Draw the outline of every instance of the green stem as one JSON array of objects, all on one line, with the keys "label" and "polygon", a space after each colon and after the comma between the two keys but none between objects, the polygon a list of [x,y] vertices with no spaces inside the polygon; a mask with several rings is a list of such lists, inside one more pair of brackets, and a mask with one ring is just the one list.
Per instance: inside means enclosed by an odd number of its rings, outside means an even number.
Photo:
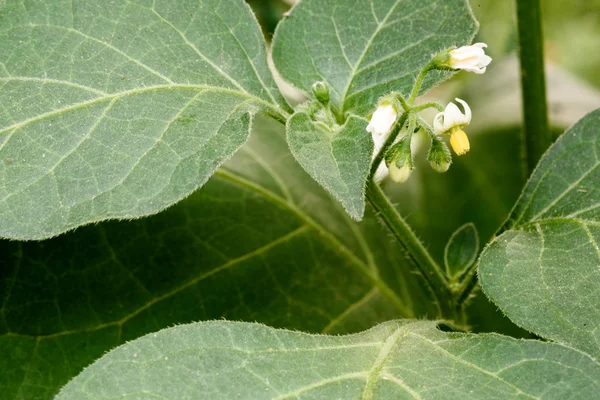
[{"label": "green stem", "polygon": [[530,174],[543,154],[552,143],[552,136],[548,126],[546,92],[544,66],[543,41],[540,0],[516,0],[520,55],[522,93],[524,126],[522,136],[523,152],[526,163],[526,176]]},{"label": "green stem", "polygon": [[471,267],[471,268],[468,272],[464,277],[460,286],[454,295],[455,299],[456,307],[461,307],[464,302],[466,301],[473,290],[476,286],[477,282],[477,263]]},{"label": "green stem", "polygon": [[399,93],[395,93],[395,95],[398,100],[401,104],[403,108],[406,112],[410,110],[411,107],[409,105],[404,97]]},{"label": "green stem", "polygon": [[418,95],[423,82],[428,72],[432,69],[434,65],[432,61],[430,61],[420,72],[416,80],[408,100],[408,105],[412,105],[416,99]]},{"label": "green stem", "polygon": [[417,120],[421,128],[432,138],[437,138],[439,137],[435,132],[425,121],[420,115],[416,115]]},{"label": "green stem", "polygon": [[399,242],[404,247],[407,252],[408,256],[418,269],[425,279],[437,301],[440,306],[443,313],[448,312],[450,304],[451,294],[448,288],[448,283],[441,269],[415,234],[407,223],[397,211],[382,190],[374,181],[370,180],[367,186],[367,198],[376,211]]},{"label": "green stem", "polygon": [[414,107],[412,109],[413,112],[419,112],[428,108],[435,108],[440,112],[444,111],[444,107],[440,104],[436,102],[427,102]]},{"label": "green stem", "polygon": [[289,114],[284,114],[284,111],[274,108],[275,107],[267,108],[266,107],[262,110],[265,115],[266,115],[272,118],[276,121],[280,122],[283,126],[285,126],[289,117]]}]

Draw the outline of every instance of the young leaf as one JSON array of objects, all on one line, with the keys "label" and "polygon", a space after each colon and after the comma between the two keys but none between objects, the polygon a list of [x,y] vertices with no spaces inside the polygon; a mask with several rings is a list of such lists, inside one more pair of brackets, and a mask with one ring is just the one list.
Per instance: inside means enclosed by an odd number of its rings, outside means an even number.
[{"label": "young leaf", "polygon": [[83,224],[111,218],[132,218],[155,213],[180,200],[205,183],[215,170],[247,140],[253,115],[261,109],[281,116],[286,105],[274,82],[266,61],[264,40],[252,12],[242,0],[201,0],[190,2],[166,0],[117,2],[105,0],[53,1],[30,6],[20,0],[8,0],[0,3],[0,104],[0,237],[27,239],[48,238]]},{"label": "young leaf", "polygon": [[315,336],[296,332],[277,330],[256,324],[214,321],[170,328],[126,344],[114,350],[89,367],[62,390],[56,400],[133,398],[143,393],[145,398],[208,399],[335,399],[496,399],[519,398],[537,399],[594,398],[600,389],[600,364],[580,352],[552,343],[518,340],[494,334],[473,335],[445,333],[436,329],[434,322],[389,321],[363,333],[346,336]]},{"label": "young leaf", "polygon": [[111,221],[87,226],[48,241],[34,242],[0,241],[0,399],[50,399],[81,370],[115,346],[169,326],[201,320],[222,318],[263,322],[273,326],[312,332],[341,333],[361,331],[383,321],[409,315],[437,315],[421,277],[412,273],[402,249],[393,241],[380,239],[387,233],[369,211],[360,225],[352,223],[340,205],[306,174],[289,153],[282,124],[258,117],[251,139],[203,188],[175,206],[155,216],[126,222]]},{"label": "young leaf", "polygon": [[[393,90],[408,94],[420,69],[438,52],[455,45],[469,44],[478,28],[466,0],[302,0],[277,28],[273,45],[273,59],[276,67],[286,81],[308,93],[315,81],[327,81],[331,89],[331,102],[341,116],[348,111],[362,116],[373,110],[379,97]],[[430,88],[444,79],[448,74],[431,73],[423,88]]]},{"label": "young leaf", "polygon": [[288,120],[287,127],[287,139],[291,152],[299,163],[311,176],[337,199],[338,199],[350,216],[356,220],[362,219],[365,207],[364,193],[373,151],[373,143],[371,137],[366,131],[367,122],[363,119],[352,116],[347,120],[345,125],[333,132],[324,127],[313,122],[306,113],[297,113]]},{"label": "young leaf", "polygon": [[445,248],[444,257],[445,266],[447,275],[452,278],[457,279],[475,262],[479,249],[479,239],[477,230],[474,224],[470,223],[464,225],[454,232],[450,238]]},{"label": "young leaf", "polygon": [[517,324],[539,335],[577,348],[595,357],[600,357],[600,297],[597,293],[600,289],[600,172],[600,109],[589,114],[562,135],[544,156],[530,179],[507,224],[508,229],[485,249],[479,264],[479,278],[485,293]]}]

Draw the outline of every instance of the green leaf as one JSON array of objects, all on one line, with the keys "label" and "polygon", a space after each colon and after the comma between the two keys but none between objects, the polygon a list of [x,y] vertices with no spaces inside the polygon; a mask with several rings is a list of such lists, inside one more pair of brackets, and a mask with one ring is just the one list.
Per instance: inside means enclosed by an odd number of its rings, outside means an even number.
[{"label": "green leaf", "polygon": [[383,321],[404,316],[438,315],[422,279],[413,273],[400,246],[384,238],[386,232],[369,210],[361,224],[353,223],[338,203],[329,196],[306,174],[289,153],[282,125],[259,117],[250,140],[203,188],[175,206],[155,216],[126,222],[111,221],[87,226],[53,239],[41,242],[0,241],[0,386],[3,399],[50,399],[65,384],[85,367],[114,347],[148,333],[178,324],[210,319],[258,321],[273,326],[312,332],[337,333],[358,332]]},{"label": "green leaf", "polygon": [[518,340],[493,334],[481,335],[449,334],[437,330],[434,322],[391,321],[359,334],[344,336],[315,336],[296,332],[277,330],[256,324],[214,321],[170,328],[126,344],[108,354],[88,368],[61,391],[56,400],[131,398],[206,399],[286,399],[299,398],[322,399],[465,399],[492,399],[525,398],[533,399],[594,398],[600,389],[600,365],[582,353],[551,343]]},{"label": "green leaf", "polygon": [[485,293],[517,324],[543,337],[575,347],[595,357],[600,357],[600,268],[600,250],[598,246],[600,239],[600,152],[600,109],[590,114],[564,133],[543,157],[524,190],[507,224],[507,230],[485,249],[479,264],[479,278]]},{"label": "green leaf", "polygon": [[373,151],[373,142],[370,136],[366,131],[367,122],[360,118],[352,116],[347,120],[346,124],[332,131],[323,125],[312,122],[307,113],[296,113],[289,119],[286,127],[288,144],[292,153],[301,166],[320,184],[338,199],[350,216],[356,220],[362,219],[365,207],[364,193]]},{"label": "green leaf", "polygon": [[444,257],[446,272],[448,276],[456,280],[467,271],[469,267],[473,265],[479,252],[479,239],[477,230],[474,224],[469,223],[464,225],[455,231],[450,238],[445,248]]},{"label": "green leaf", "polygon": [[247,140],[254,114],[261,109],[275,115],[284,115],[286,106],[268,69],[264,40],[252,12],[243,1],[198,0],[193,2],[168,0],[115,2],[106,0],[63,0],[34,5],[22,0],[8,0],[0,3],[0,102],[3,106],[0,112],[0,237],[27,239],[47,238],[87,223],[112,218],[132,218],[155,213],[180,200],[205,183],[215,170]]},{"label": "green leaf", "polygon": [[[478,27],[466,0],[329,0],[302,0],[277,28],[273,44],[273,59],[277,69],[285,80],[311,95],[311,85],[317,81],[327,81],[331,88],[331,102],[340,116],[348,112],[365,115],[374,109],[379,97],[393,91],[409,94],[416,76],[433,55],[452,46],[470,43]],[[431,73],[423,88],[430,88],[450,75],[446,73]]]}]

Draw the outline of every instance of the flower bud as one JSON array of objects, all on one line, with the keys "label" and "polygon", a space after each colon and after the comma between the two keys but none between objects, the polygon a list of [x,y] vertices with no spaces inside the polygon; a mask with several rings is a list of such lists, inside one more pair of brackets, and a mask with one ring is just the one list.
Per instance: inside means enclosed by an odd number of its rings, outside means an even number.
[{"label": "flower bud", "polygon": [[428,153],[427,158],[431,166],[436,172],[443,173],[447,171],[452,163],[452,159],[450,151],[446,144],[437,138],[435,136],[432,140],[431,146]]},{"label": "flower bud", "polygon": [[330,100],[330,96],[328,84],[326,82],[322,81],[318,81],[313,84],[312,87],[313,92],[318,101],[324,105],[328,104]]},{"label": "flower bud", "polygon": [[492,58],[486,55],[484,49],[488,46],[484,43],[476,43],[469,46],[464,46],[445,52],[441,53],[434,58],[434,64],[436,69],[448,70],[464,70],[469,72],[473,72],[477,74],[481,74],[485,73],[487,66],[491,63]]},{"label": "flower bud", "polygon": [[311,118],[311,119],[315,119],[316,115],[323,107],[321,104],[313,100],[311,100],[299,105],[297,109],[299,111],[307,113]]},{"label": "flower bud", "polygon": [[403,183],[407,181],[409,177],[411,172],[411,168],[406,164],[399,168],[395,164],[391,164],[389,168],[390,177],[394,182],[399,183]]},{"label": "flower bud", "polygon": [[411,140],[411,136],[406,136],[402,138],[391,147],[386,154],[386,163],[389,169],[390,177],[395,183],[403,183],[408,179],[413,168],[413,162],[410,144]]}]

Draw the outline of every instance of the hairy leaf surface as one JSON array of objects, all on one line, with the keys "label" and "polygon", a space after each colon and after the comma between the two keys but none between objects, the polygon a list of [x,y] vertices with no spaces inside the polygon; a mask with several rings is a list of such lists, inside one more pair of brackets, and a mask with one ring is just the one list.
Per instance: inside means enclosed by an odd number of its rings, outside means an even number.
[{"label": "hairy leaf surface", "polygon": [[321,399],[504,399],[511,398],[534,399],[594,398],[600,388],[600,365],[585,354],[556,344],[518,340],[493,334],[473,335],[444,333],[436,329],[434,322],[391,321],[359,334],[344,336],[317,336],[274,329],[256,324],[215,321],[170,328],[126,344],[108,354],[88,368],[61,391],[57,400],[133,398],[202,399],[296,399],[300,398]]},{"label": "hairy leaf surface", "polygon": [[[469,44],[478,26],[466,0],[303,0],[277,28],[273,46],[273,58],[277,69],[285,80],[302,90],[311,93],[311,85],[317,81],[327,81],[331,88],[332,103],[341,115],[348,111],[362,116],[373,110],[379,97],[393,91],[409,94],[419,70],[437,53],[452,46]],[[425,89],[438,83],[448,75],[432,73],[425,84]]]},{"label": "hairy leaf surface", "polygon": [[530,179],[507,224],[507,230],[486,248],[480,260],[479,278],[485,292],[514,322],[538,335],[575,347],[597,358],[600,354],[600,171],[600,110],[589,114],[562,135],[544,156]]},{"label": "hairy leaf surface", "polygon": [[362,219],[365,207],[365,186],[371,162],[371,156],[373,152],[373,143],[366,131],[367,121],[353,116],[348,119],[344,126],[331,130],[312,121],[306,113],[297,113],[288,120],[287,127],[287,139],[291,152],[299,163],[313,178],[338,199],[350,216],[356,220]]},{"label": "hairy leaf surface", "polygon": [[215,170],[247,140],[254,113],[262,109],[281,115],[285,106],[267,66],[264,40],[252,12],[242,0],[154,1],[63,0],[33,3],[22,0],[7,0],[0,4],[0,200],[0,237],[27,239],[47,238],[86,223],[112,218],[132,218],[154,213],[180,200],[205,183]]},{"label": "hairy leaf surface", "polygon": [[311,332],[336,333],[358,332],[388,319],[411,315],[436,318],[436,312],[420,278],[412,273],[403,253],[391,240],[380,240],[386,232],[369,212],[361,224],[353,223],[340,206],[306,175],[290,155],[281,124],[273,122],[266,126],[261,118],[249,142],[199,191],[175,206],[155,216],[130,222],[104,222],[43,242],[0,241],[0,386],[3,399],[48,399],[81,370],[115,346],[175,324],[211,319],[258,321],[272,326]]}]

